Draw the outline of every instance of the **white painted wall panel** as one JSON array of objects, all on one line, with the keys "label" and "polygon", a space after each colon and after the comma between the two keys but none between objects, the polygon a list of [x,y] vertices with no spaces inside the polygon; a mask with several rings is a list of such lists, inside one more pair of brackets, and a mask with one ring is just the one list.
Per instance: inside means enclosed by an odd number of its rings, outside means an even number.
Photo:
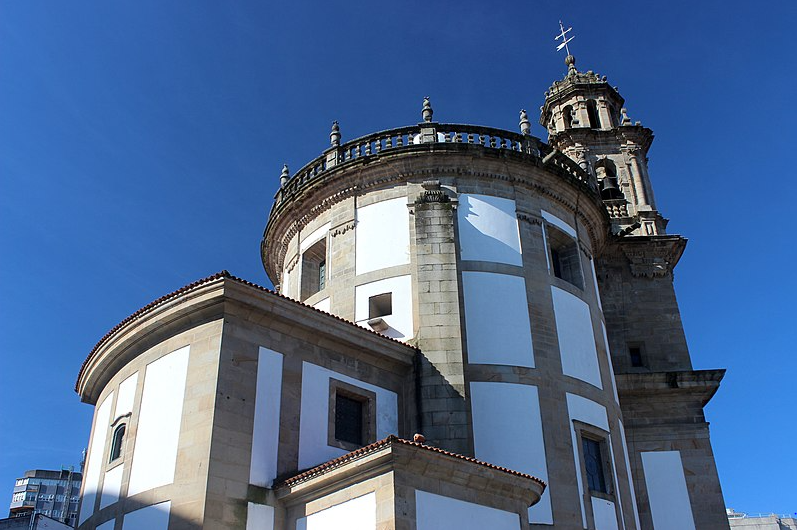
[{"label": "white painted wall panel", "polygon": [[331,311],[331,305],[330,298],[328,297],[317,302],[313,307],[322,311],[324,311],[330,313]]},{"label": "white painted wall panel", "polygon": [[593,259],[589,259],[595,293],[599,307],[602,311],[602,302],[599,290],[594,260]]},{"label": "white painted wall panel", "polygon": [[136,510],[125,515],[123,521],[123,530],[167,530],[169,521],[170,507],[171,502],[168,501],[149,506]]},{"label": "white painted wall panel", "polygon": [[296,526],[297,530],[330,530],[334,529],[357,530],[374,530],[376,526],[376,497],[373,492],[331,507],[298,520]]},{"label": "white painted wall panel", "polygon": [[250,461],[250,483],[262,487],[270,487],[277,473],[277,467],[279,432],[279,423],[282,382],[283,354],[260,346],[258,355],[257,380],[251,460]]},{"label": "white painted wall panel", "polygon": [[113,529],[115,525],[115,519],[111,519],[111,520],[105,522],[101,524],[96,527],[96,530],[113,530]]},{"label": "white painted wall panel", "polygon": [[100,510],[105,507],[118,501],[121,489],[122,477],[124,466],[122,465],[118,465],[105,473],[104,477],[100,502]]},{"label": "white painted wall panel", "polygon": [[591,502],[593,514],[595,522],[595,530],[618,530],[617,518],[614,503],[610,501],[601,498],[591,497]]},{"label": "white painted wall panel", "polygon": [[96,412],[92,438],[86,470],[82,500],[79,518],[79,525],[93,514],[96,497],[98,490],[100,474],[104,463],[104,450],[109,428],[111,411],[114,394],[112,391],[102,402]]},{"label": "white painted wall panel", "polygon": [[577,236],[576,230],[568,223],[550,213],[545,211],[541,211],[541,214],[544,220],[558,228],[574,238],[578,237]]},{"label": "white painted wall panel", "polygon": [[376,295],[391,292],[392,296],[392,314],[381,318],[389,325],[389,328],[379,333],[400,340],[406,340],[414,337],[414,329],[412,303],[411,276],[406,275],[381,280],[361,285],[355,286],[355,320],[357,324],[370,329],[367,323],[369,319],[369,298]]},{"label": "white painted wall panel", "polygon": [[681,458],[679,451],[657,451],[655,452],[642,452],[641,456],[653,523],[655,530],[694,530],[695,526]]},{"label": "white painted wall panel", "polygon": [[256,504],[249,502],[247,506],[247,517],[246,530],[274,530],[274,508],[268,505]]},{"label": "white painted wall panel", "polygon": [[457,210],[461,259],[504,263],[518,266],[522,265],[519,231],[514,200],[484,195],[460,194]]},{"label": "white painted wall panel", "polygon": [[[569,416],[571,421],[571,440],[575,466],[577,472],[576,476],[578,489],[579,492],[584,491],[584,480],[581,473],[578,436],[572,421],[577,420],[609,432],[609,426],[608,419],[605,407],[593,401],[578,395],[567,393],[566,398]],[[585,529],[587,527],[586,514],[583,495],[579,495],[579,499],[582,516],[582,521]],[[611,448],[611,440],[607,440],[610,453],[612,453]],[[613,454],[611,454],[612,466],[614,468],[614,461]]]},{"label": "white painted wall panel", "polygon": [[614,371],[613,366],[612,356],[609,347],[608,339],[606,329],[602,320],[600,323],[601,329],[604,345],[605,350],[609,367],[611,384],[614,397],[616,402],[619,404],[619,396],[617,391],[616,380]]},{"label": "white painted wall panel", "polygon": [[409,242],[409,216],[406,197],[401,197],[376,203],[357,209],[356,234],[356,249],[355,262],[356,274],[362,274],[371,271],[409,263],[410,259]]},{"label": "white painted wall panel", "polygon": [[134,450],[128,492],[129,496],[163,485],[172,483],[174,478],[189,356],[189,345],[162,357],[148,365],[144,374],[144,384]]},{"label": "white painted wall panel", "polygon": [[138,372],[137,372],[125,379],[120,385],[118,391],[118,395],[114,414],[112,418],[117,418],[121,416],[132,412],[133,408],[136,386],[137,388]]},{"label": "white painted wall panel", "polygon": [[584,301],[564,290],[551,286],[555,316],[563,373],[589,383],[602,389],[600,370],[598,362],[597,352],[589,307]]},{"label": "white painted wall panel", "polygon": [[[536,386],[507,383],[472,382],[470,386],[473,423],[475,457],[481,460],[517,471],[533,475],[547,482],[547,466],[538,393]],[[528,509],[531,523],[553,524],[552,516],[550,495],[547,488],[538,504]]]},{"label": "white painted wall panel", "polygon": [[416,502],[416,530],[518,530],[520,526],[520,518],[518,514],[426,492],[420,490],[416,490],[415,498]]},{"label": "white painted wall panel", "polygon": [[398,433],[398,401],[397,394],[389,390],[366,383],[313,364],[304,362],[302,373],[302,384],[299,449],[299,469],[309,468],[345,454],[345,450],[328,445],[329,379],[333,378],[372,392],[376,393],[376,437],[381,440],[389,435]]},{"label": "white painted wall panel", "polygon": [[637,529],[641,528],[637,503],[630,463],[629,453],[623,424],[621,420],[618,420],[618,425],[620,432],[624,458],[627,472],[627,476],[629,489],[632,505],[636,526]]},{"label": "white painted wall panel", "polygon": [[291,276],[287,271],[283,271],[282,282],[280,289],[280,294],[289,297],[293,297],[290,288],[290,284]]},{"label": "white painted wall panel", "polygon": [[300,244],[300,253],[302,253],[315,243],[320,240],[326,237],[331,225],[327,223],[314,231],[307,236],[303,238]]},{"label": "white painted wall panel", "polygon": [[478,364],[496,364],[535,367],[525,282],[524,278],[504,274],[464,271],[462,275],[464,299],[468,358],[469,363]]}]

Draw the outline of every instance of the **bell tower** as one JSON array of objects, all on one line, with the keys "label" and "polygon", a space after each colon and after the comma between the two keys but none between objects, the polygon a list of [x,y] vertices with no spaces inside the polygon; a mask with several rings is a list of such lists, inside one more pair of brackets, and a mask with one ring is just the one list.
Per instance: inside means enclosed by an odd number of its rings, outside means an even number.
[{"label": "bell tower", "polygon": [[667,222],[657,210],[648,172],[647,154],[653,139],[653,132],[639,122],[632,122],[624,106],[624,100],[616,88],[609,84],[606,78],[591,71],[581,72],[577,70],[575,56],[568,54],[565,61],[569,70],[563,80],[555,81],[545,94],[545,102],[541,109],[540,122],[548,131],[550,145],[564,153],[597,179],[602,198],[611,217],[613,233],[618,233],[650,236],[664,234]]}]

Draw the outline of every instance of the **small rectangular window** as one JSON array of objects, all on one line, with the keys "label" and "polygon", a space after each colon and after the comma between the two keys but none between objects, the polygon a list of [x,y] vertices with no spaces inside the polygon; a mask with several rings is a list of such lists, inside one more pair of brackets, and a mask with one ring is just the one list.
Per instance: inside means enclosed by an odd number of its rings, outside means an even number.
[{"label": "small rectangular window", "polygon": [[580,289],[584,288],[578,244],[576,239],[563,231],[552,225],[545,225],[550,255],[551,271],[554,276],[570,283]]},{"label": "small rectangular window", "polygon": [[369,298],[369,319],[371,319],[386,316],[392,314],[392,293],[384,293],[370,297]]},{"label": "small rectangular window", "polygon": [[643,367],[642,350],[640,346],[629,346],[629,355],[632,368],[633,367]]},{"label": "small rectangular window", "polygon": [[335,401],[335,436],[338,440],[360,446],[364,445],[363,434],[363,402],[340,393],[337,393]]},{"label": "small rectangular window", "polygon": [[300,295],[300,299],[303,301],[320,291],[326,287],[326,239],[323,238],[310,246],[302,255],[301,260]]},{"label": "small rectangular window", "polygon": [[582,439],[582,446],[584,454],[584,461],[588,486],[589,490],[603,493],[608,493],[604,474],[604,465],[601,450],[601,443],[586,437]]}]

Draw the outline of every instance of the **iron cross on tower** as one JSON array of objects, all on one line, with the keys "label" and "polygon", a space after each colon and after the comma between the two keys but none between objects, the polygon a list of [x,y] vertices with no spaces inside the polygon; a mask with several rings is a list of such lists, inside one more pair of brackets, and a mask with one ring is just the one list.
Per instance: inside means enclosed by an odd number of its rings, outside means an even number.
[{"label": "iron cross on tower", "polygon": [[555,41],[556,40],[562,39],[562,41],[557,47],[557,52],[563,48],[565,49],[568,55],[570,55],[568,43],[574,39],[574,35],[569,37],[568,38],[566,34],[572,30],[572,26],[565,30],[563,26],[561,19],[559,22],[560,26],[561,33],[555,37]]}]

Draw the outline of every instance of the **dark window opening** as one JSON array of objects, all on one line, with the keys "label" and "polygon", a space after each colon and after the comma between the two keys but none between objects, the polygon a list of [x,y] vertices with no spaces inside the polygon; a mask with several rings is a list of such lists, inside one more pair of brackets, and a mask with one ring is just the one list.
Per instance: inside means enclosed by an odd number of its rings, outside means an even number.
[{"label": "dark window opening", "polygon": [[385,293],[376,295],[369,298],[369,319],[371,319],[386,316],[392,314],[392,293]]},{"label": "dark window opening", "polygon": [[335,399],[335,438],[341,441],[360,446],[364,445],[363,424],[364,402],[343,394],[337,393]]},{"label": "dark window opening", "polygon": [[582,447],[588,487],[592,492],[608,493],[604,473],[604,464],[601,452],[601,442],[587,438],[582,438]]},{"label": "dark window opening", "polygon": [[640,346],[629,346],[629,355],[632,368],[633,367],[643,367],[642,351]]},{"label": "dark window opening", "polygon": [[565,129],[569,129],[573,127],[577,122],[572,106],[568,105],[562,111],[564,126]]},{"label": "dark window opening", "polygon": [[113,433],[111,449],[110,453],[109,462],[112,462],[116,460],[121,457],[122,453],[125,432],[126,430],[126,425],[122,424],[117,427]]},{"label": "dark window opening", "polygon": [[320,291],[326,287],[326,238],[322,238],[307,249],[302,255],[300,290],[300,299],[303,301]]},{"label": "dark window opening", "polygon": [[587,111],[589,122],[590,128],[600,129],[601,127],[600,119],[598,111],[596,102],[593,100],[587,100]]},{"label": "dark window opening", "polygon": [[566,281],[583,290],[583,276],[581,270],[581,265],[578,245],[575,239],[566,233],[551,225],[546,226],[548,238],[551,262],[551,271],[556,277]]}]

